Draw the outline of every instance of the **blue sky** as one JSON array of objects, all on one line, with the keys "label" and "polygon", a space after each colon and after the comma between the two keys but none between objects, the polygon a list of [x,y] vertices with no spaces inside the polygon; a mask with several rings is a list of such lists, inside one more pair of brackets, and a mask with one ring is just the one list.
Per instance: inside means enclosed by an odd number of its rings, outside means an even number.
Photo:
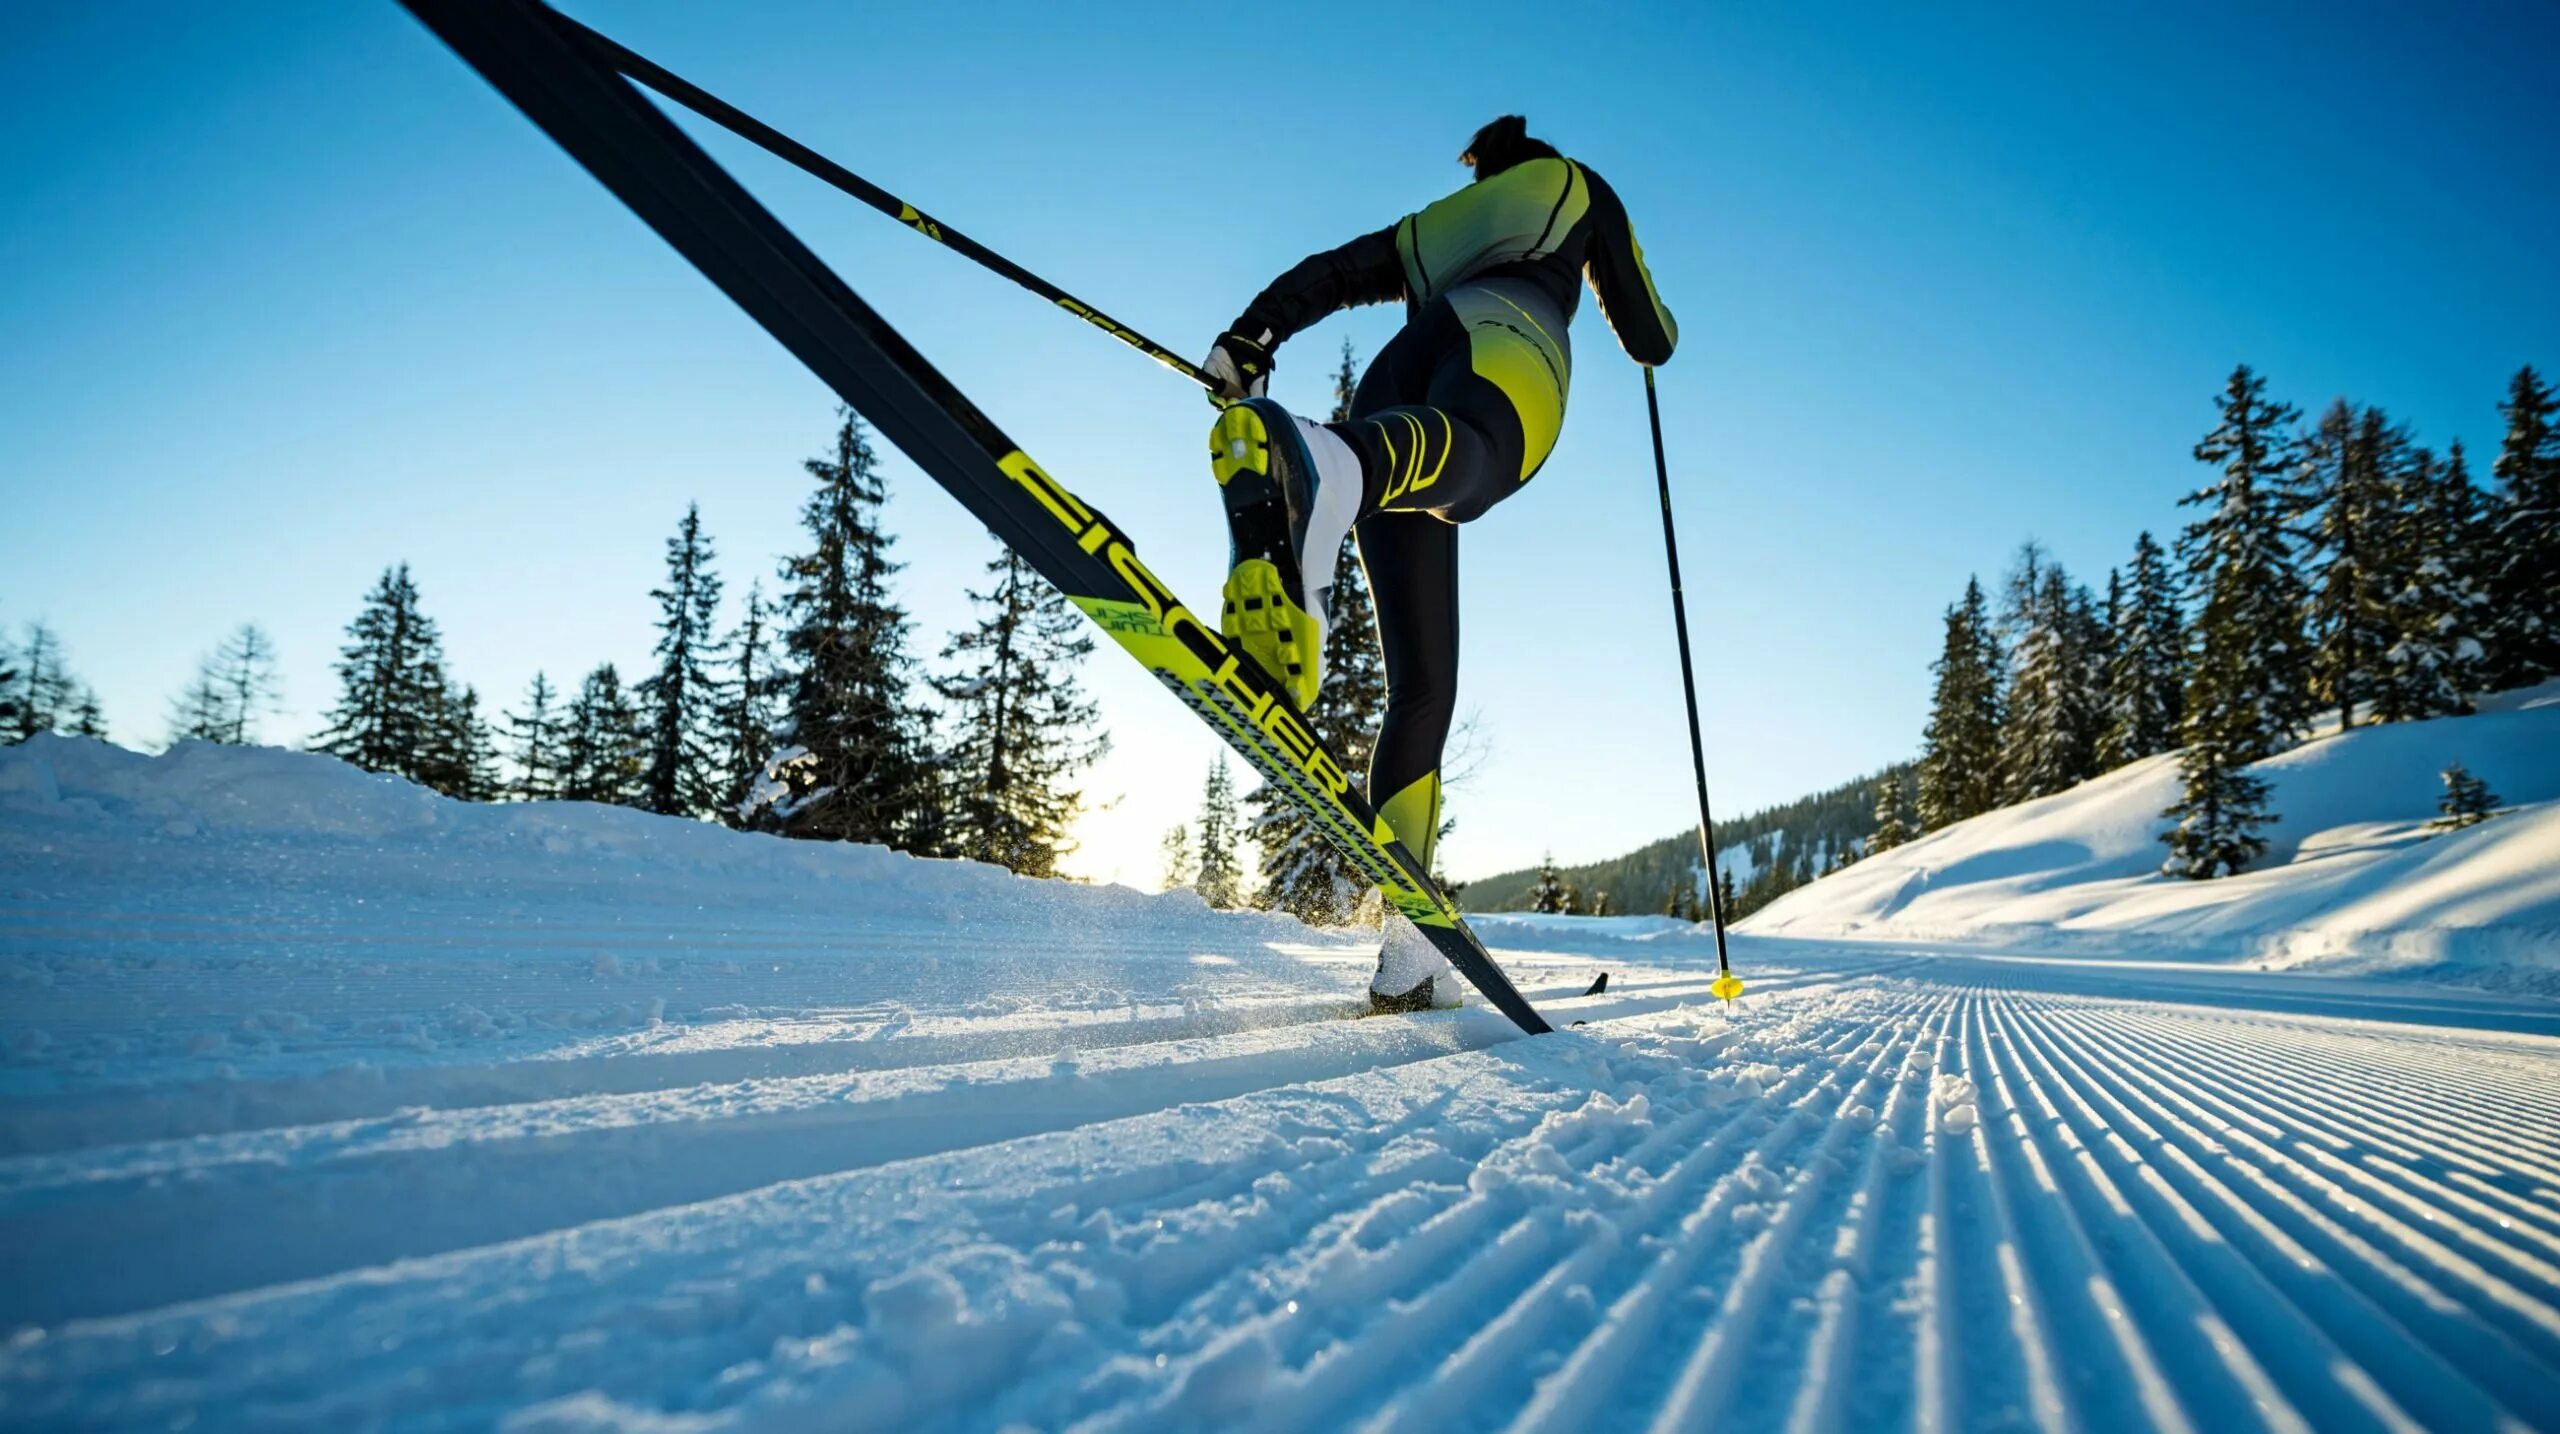
[{"label": "blue sky", "polygon": [[[1942,606],[2031,534],[2092,581],[2148,526],[2167,534],[2220,378],[2245,358],[2306,409],[2345,393],[2488,456],[2505,378],[2521,363],[2560,364],[2559,108],[2548,82],[2560,21],[2552,6],[2002,6],[1347,7],[683,5],[587,0],[572,11],[1179,349],[1198,349],[1280,268],[1455,188],[1465,136],[1505,109],[1608,175],[1627,202],[1685,344],[1661,374],[1718,804],[1737,815],[1912,753]],[[385,563],[410,561],[459,675],[508,706],[539,667],[564,684],[601,659],[644,667],[663,537],[698,499],[736,596],[794,545],[802,460],[828,435],[832,397],[393,4],[281,0],[259,5],[9,6],[0,42],[0,622],[50,621],[126,742],[154,743],[197,654],[252,618],[281,640],[291,708],[271,730],[299,738],[328,703],[340,631]],[[1487,754],[1452,800],[1454,873],[1606,856],[1685,825],[1689,787],[1638,375],[1585,304],[1571,417],[1546,471],[1464,539],[1464,693]],[[1197,604],[1214,591],[1224,542],[1199,450],[1210,410],[1178,379],[725,136],[711,147],[1049,468],[1138,534],[1152,565]],[[1157,834],[1187,814],[1213,746],[1151,682],[1103,653],[1089,672],[1119,749],[1095,774],[1082,871],[1150,884]],[[959,623],[989,540],[901,459],[891,508],[925,656]],[[1283,350],[1278,395],[1312,408],[1340,339],[1373,353],[1398,317],[1380,308],[1336,319]]]}]

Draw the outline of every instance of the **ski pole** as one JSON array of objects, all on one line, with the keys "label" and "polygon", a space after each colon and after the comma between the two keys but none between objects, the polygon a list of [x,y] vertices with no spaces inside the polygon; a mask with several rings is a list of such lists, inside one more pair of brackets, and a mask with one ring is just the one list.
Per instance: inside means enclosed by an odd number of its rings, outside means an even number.
[{"label": "ski pole", "polygon": [[609,67],[935,241],[1075,315],[1204,388],[1209,382],[1195,365],[1046,280],[722,100],[572,18],[546,9],[541,13],[573,40],[602,55]]},{"label": "ski pole", "polygon": [[1714,931],[1719,979],[1710,986],[1711,992],[1728,1003],[1743,992],[1743,983],[1731,973],[1727,949],[1726,923],[1714,836],[1691,652],[1661,422],[1653,367],[1645,366],[1645,387],[1659,490],[1671,594],[1699,812],[1699,837],[1708,879],[1710,913]]}]

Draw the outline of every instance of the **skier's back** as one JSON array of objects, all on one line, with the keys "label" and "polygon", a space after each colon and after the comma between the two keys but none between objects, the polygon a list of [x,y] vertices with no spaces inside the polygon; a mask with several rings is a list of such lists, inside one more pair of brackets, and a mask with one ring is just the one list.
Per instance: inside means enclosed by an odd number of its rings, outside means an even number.
[{"label": "skier's back", "polygon": [[[1398,838],[1429,870],[1440,825],[1440,759],[1454,713],[1458,633],[1457,530],[1524,485],[1545,461],[1560,432],[1572,372],[1567,330],[1586,279],[1629,356],[1650,366],[1669,359],[1677,327],[1657,296],[1619,198],[1595,172],[1527,134],[1522,118],[1507,115],[1480,129],[1462,157],[1475,182],[1388,227],[1302,261],[1265,289],[1217,342],[1201,368],[1228,400],[1210,436],[1212,463],[1228,509],[1232,547],[1221,627],[1305,709],[1315,701],[1335,556],[1354,525],[1376,608],[1389,697],[1369,776],[1369,796]],[[1296,418],[1263,395],[1276,347],[1338,309],[1395,299],[1406,302],[1408,323],[1378,354],[1355,391],[1350,421],[1325,426]],[[1380,1008],[1409,1009],[1457,998],[1439,955],[1398,917],[1392,917],[1371,997]]]}]

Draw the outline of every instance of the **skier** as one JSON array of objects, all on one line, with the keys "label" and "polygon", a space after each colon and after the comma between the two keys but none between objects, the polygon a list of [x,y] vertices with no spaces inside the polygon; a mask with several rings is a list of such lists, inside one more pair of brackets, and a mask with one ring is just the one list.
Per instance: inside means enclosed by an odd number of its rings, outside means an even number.
[{"label": "skier", "polygon": [[[1428,872],[1440,825],[1440,758],[1454,713],[1458,639],[1457,526],[1480,517],[1535,475],[1558,439],[1571,375],[1567,330],[1585,277],[1629,357],[1651,367],[1672,356],[1677,326],[1657,295],[1619,199],[1598,174],[1528,134],[1522,117],[1508,114],[1479,129],[1459,160],[1474,171],[1470,185],[1385,228],[1304,260],[1268,286],[1218,340],[1201,366],[1223,408],[1209,440],[1232,537],[1221,630],[1305,709],[1316,699],[1335,557],[1354,526],[1375,604],[1389,696],[1367,783],[1378,812]],[[1379,353],[1357,386],[1349,422],[1323,425],[1294,416],[1264,395],[1277,347],[1340,308],[1404,300],[1407,324]],[[1401,914],[1392,914],[1369,995],[1382,1012],[1457,1004],[1459,984],[1441,956]]]}]

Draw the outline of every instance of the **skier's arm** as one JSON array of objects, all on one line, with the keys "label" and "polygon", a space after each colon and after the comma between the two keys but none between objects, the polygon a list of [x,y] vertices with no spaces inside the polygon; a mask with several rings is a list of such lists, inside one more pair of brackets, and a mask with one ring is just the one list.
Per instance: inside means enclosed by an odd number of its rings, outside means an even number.
[{"label": "skier's arm", "polygon": [[1391,226],[1300,261],[1261,292],[1230,327],[1232,331],[1271,349],[1340,309],[1401,299],[1405,297],[1405,278]]},{"label": "skier's arm", "polygon": [[1675,320],[1658,296],[1620,199],[1599,175],[1586,168],[1582,171],[1590,186],[1592,227],[1585,274],[1603,315],[1630,357],[1651,367],[1667,361],[1676,347],[1678,332]]}]

